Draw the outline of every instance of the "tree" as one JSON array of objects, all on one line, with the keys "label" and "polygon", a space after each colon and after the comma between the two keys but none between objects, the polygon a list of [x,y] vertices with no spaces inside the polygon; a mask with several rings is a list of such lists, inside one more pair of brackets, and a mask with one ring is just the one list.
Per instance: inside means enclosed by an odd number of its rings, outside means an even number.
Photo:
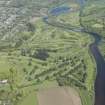
[{"label": "tree", "polygon": [[37,52],[34,52],[33,57],[41,60],[46,60],[49,56],[48,51],[47,53],[46,49],[38,49]]},{"label": "tree", "polygon": [[26,53],[25,49],[21,49],[21,54],[22,56],[26,56]]},{"label": "tree", "polygon": [[35,28],[33,24],[29,23],[26,24],[28,28],[28,31],[34,32],[35,30]]}]

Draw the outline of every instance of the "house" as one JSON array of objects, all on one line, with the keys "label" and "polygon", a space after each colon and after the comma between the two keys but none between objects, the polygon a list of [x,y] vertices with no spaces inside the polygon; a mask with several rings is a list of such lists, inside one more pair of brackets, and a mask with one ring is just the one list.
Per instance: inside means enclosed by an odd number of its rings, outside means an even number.
[{"label": "house", "polygon": [[0,80],[0,84],[4,84],[8,83],[8,80],[6,79],[2,80]]}]

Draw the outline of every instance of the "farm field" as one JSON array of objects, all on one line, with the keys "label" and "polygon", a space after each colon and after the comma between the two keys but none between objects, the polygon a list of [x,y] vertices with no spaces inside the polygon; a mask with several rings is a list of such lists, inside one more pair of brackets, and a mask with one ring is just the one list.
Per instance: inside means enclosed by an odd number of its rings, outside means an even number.
[{"label": "farm field", "polygon": [[65,105],[63,104],[70,105],[78,105],[76,104],[81,105],[81,100],[78,94],[74,89],[67,87],[60,87],[62,88],[59,87],[57,88],[53,88],[45,90],[40,90],[38,93],[38,97],[39,105]]}]

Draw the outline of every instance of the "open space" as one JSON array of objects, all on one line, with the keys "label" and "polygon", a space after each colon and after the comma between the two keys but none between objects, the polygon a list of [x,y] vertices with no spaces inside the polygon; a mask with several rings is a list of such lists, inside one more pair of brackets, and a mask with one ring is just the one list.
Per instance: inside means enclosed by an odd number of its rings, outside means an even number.
[{"label": "open space", "polygon": [[55,88],[52,88],[48,89],[40,90],[37,95],[38,99],[38,101],[39,105],[82,105],[81,102],[81,100],[78,93],[73,88],[67,87],[59,87]]}]

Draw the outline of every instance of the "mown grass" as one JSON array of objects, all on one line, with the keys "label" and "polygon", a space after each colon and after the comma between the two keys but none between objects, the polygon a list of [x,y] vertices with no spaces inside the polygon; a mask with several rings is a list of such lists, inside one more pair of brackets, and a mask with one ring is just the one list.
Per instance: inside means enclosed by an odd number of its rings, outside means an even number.
[{"label": "mown grass", "polygon": [[79,90],[80,98],[81,96],[82,105],[93,105],[94,103],[94,98],[92,94],[94,94],[90,92],[85,90]]},{"label": "mown grass", "polygon": [[18,104],[19,105],[38,105],[38,102],[37,97],[35,92],[33,92],[31,93],[22,100],[23,101]]}]

